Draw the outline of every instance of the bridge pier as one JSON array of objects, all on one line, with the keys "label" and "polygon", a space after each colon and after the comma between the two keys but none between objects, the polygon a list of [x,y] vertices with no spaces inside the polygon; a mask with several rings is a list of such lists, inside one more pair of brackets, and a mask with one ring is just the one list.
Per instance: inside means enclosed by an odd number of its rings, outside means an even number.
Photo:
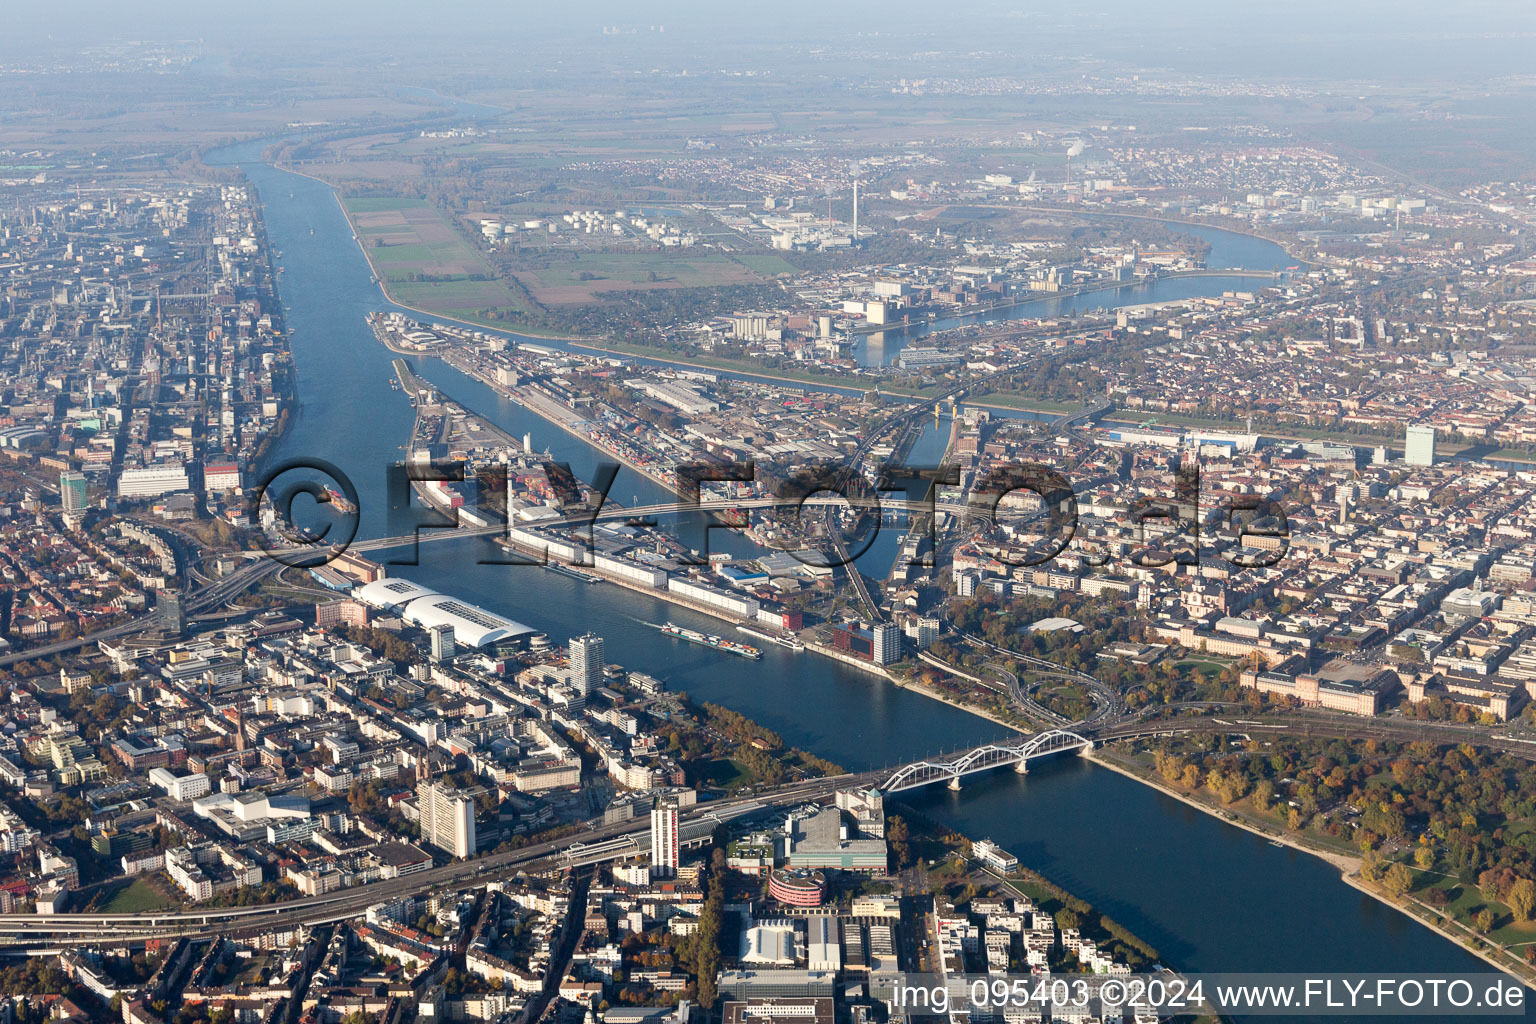
[{"label": "bridge pier", "polygon": [[1014,765],[1014,771],[1018,774],[1023,775],[1027,775],[1029,771],[1027,759],[1021,759]]},{"label": "bridge pier", "polygon": [[1078,751],[1079,756],[1090,754],[1095,748],[1094,740],[1084,740],[1083,744]]},{"label": "bridge pier", "polygon": [[961,790],[961,783],[960,776],[956,775],[949,781],[948,786],[949,789],[957,792]]}]

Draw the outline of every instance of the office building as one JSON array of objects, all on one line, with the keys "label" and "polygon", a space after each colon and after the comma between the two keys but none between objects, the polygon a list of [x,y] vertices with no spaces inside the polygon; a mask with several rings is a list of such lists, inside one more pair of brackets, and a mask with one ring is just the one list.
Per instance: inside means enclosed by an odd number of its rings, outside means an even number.
[{"label": "office building", "polygon": [[855,624],[833,626],[831,636],[833,650],[845,652],[865,661],[874,661],[872,634]]},{"label": "office building", "polygon": [[200,772],[190,772],[180,775],[165,767],[155,767],[148,774],[150,783],[164,790],[171,800],[179,802],[188,802],[211,792],[211,783],[207,775]]},{"label": "office building", "polygon": [[900,660],[902,656],[901,635],[899,627],[893,623],[877,623],[872,630],[872,659],[876,665],[885,666]]},{"label": "office building", "polygon": [[1435,458],[1435,447],[1436,431],[1433,426],[1414,425],[1407,428],[1406,437],[1405,462],[1410,465],[1425,466],[1433,465]]},{"label": "office building", "polygon": [[431,627],[429,632],[430,640],[430,657],[433,662],[438,663],[450,660],[454,657],[456,652],[453,627],[445,623],[441,623]]},{"label": "office building", "polygon": [[973,843],[973,854],[976,859],[995,870],[1003,872],[1010,872],[1018,868],[1019,862],[1016,857],[990,840],[979,840]]},{"label": "office building", "polygon": [[180,594],[161,590],[156,599],[156,611],[165,630],[179,636],[186,631],[186,617]]},{"label": "office building", "polygon": [[209,462],[204,467],[204,487],[209,494],[240,489],[242,483],[239,465],[234,462]]},{"label": "office building", "polygon": [[420,782],[417,789],[421,836],[424,841],[458,858],[466,858],[475,854],[477,846],[473,799],[463,792],[439,782],[428,779]]},{"label": "office building", "polygon": [[59,484],[62,510],[66,513],[83,511],[88,505],[88,484],[84,474],[77,471],[60,473]]},{"label": "office building", "polygon": [[883,792],[875,788],[840,790],[835,794],[834,806],[851,818],[861,838],[884,838],[886,826]]},{"label": "office building", "polygon": [[771,872],[768,891],[770,897],[788,906],[801,907],[821,907],[825,901],[827,890],[825,873],[818,871],[791,871],[787,869],[776,869]]},{"label": "office building", "polygon": [[679,812],[678,805],[671,801],[658,801],[653,804],[651,812],[651,856],[652,876],[662,878],[675,876],[680,862]]},{"label": "office building", "polygon": [[[883,874],[887,868],[887,844],[884,838],[883,801],[881,796],[878,818],[873,807],[849,808],[846,813],[857,816],[862,811],[870,818],[871,830],[866,832],[862,824],[855,829],[847,827],[844,808],[822,807],[792,813],[786,823],[783,839],[784,862],[790,869],[850,871],[871,874]],[[879,827],[880,835],[872,834],[875,827]]]},{"label": "office building", "polygon": [[572,686],[583,701],[589,699],[603,684],[605,666],[604,655],[604,640],[599,636],[590,633],[571,639],[569,646],[569,663]]},{"label": "office building", "polygon": [[122,470],[119,478],[118,493],[120,497],[129,498],[155,497],[165,494],[188,490],[190,486],[185,466],[175,463]]}]

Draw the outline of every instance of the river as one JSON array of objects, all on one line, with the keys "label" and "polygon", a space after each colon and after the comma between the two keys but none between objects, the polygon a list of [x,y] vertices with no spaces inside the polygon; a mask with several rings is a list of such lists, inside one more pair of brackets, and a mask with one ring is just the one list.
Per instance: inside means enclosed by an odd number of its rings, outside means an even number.
[{"label": "river", "polygon": [[[1208,277],[1157,279],[1149,283],[1128,283],[1066,296],[1043,296],[984,313],[951,316],[859,336],[854,342],[852,355],[863,366],[889,365],[895,361],[902,349],[932,332],[971,323],[990,323],[1013,319],[1078,315],[1098,309],[1153,304],[1234,292],[1252,291],[1271,282],[1262,279],[1237,275],[1216,275]],[[1197,225],[1169,223],[1170,229],[1202,240],[1210,246],[1205,262],[1209,270],[1282,270],[1296,265],[1296,260],[1275,243],[1255,236]],[[1093,216],[1092,210],[1081,215]]]},{"label": "river", "polygon": [[[903,799],[930,816],[975,837],[993,837],[1028,865],[1082,896],[1156,946],[1170,965],[1210,971],[1487,971],[1487,966],[1453,943],[1345,885],[1324,861],[1267,843],[1133,781],[1079,759],[1066,759],[1020,776],[1003,772],[971,782],[959,794],[936,788]],[[670,640],[653,627],[666,620],[717,630],[720,622],[611,585],[590,585],[537,568],[487,565],[500,551],[484,540],[441,541],[422,549],[420,566],[395,566],[390,572],[456,594],[548,632],[555,642],[592,629],[605,637],[610,659],[664,679],[674,689],[729,706],[779,732],[789,742],[855,770],[899,763],[1003,735],[1001,727],[822,657],[766,645],[761,662],[747,662]],[[337,464],[354,479],[362,500],[361,537],[387,535],[383,501],[384,467],[399,458],[414,415],[404,394],[389,388],[391,354],[375,341],[363,315],[393,306],[383,298],[328,186],[260,163],[261,143],[224,150],[222,160],[240,163],[261,195],[269,241],[283,253],[281,288],[299,382],[299,410],[279,449],[280,457],[319,457]],[[601,454],[438,360],[417,359],[421,373],[467,406],[517,436],[527,433],[586,477]],[[626,470],[612,492],[619,502],[661,500],[660,487]],[[890,529],[867,557],[890,562],[896,531]],[[924,436],[923,453],[933,452],[947,423]]]}]

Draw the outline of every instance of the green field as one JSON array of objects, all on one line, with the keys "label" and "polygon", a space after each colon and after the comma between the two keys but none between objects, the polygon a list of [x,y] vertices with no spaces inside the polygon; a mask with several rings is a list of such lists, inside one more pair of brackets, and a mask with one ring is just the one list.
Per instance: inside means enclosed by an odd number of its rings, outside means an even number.
[{"label": "green field", "polygon": [[1493,459],[1528,462],[1536,463],[1536,454],[1529,450],[1522,449],[1500,448],[1484,456],[1485,459]]},{"label": "green field", "polygon": [[150,882],[143,878],[136,878],[112,894],[112,898],[99,909],[104,913],[136,913],[169,908],[178,905],[173,901],[169,900]]},{"label": "green field", "polygon": [[[1409,869],[1413,876],[1413,883],[1409,893],[1412,898],[1428,905],[1428,912],[1456,922],[1470,929],[1475,929],[1475,917],[1486,906],[1495,914],[1495,926],[1488,935],[1493,941],[1503,944],[1523,944],[1536,940],[1536,922],[1516,922],[1505,905],[1497,901],[1488,901],[1483,898],[1476,885],[1463,883],[1456,877],[1448,875],[1437,869],[1426,871],[1418,868],[1409,863]],[[1442,905],[1436,905],[1432,897],[1437,889],[1449,901]]]},{"label": "green field", "polygon": [[363,248],[393,301],[427,311],[458,316],[471,316],[483,309],[525,310],[517,293],[505,283],[496,279],[472,280],[476,276],[492,277],[493,271],[473,245],[424,200],[418,198],[368,197],[344,199],[346,211],[363,243]]},{"label": "green field", "polygon": [[729,790],[735,787],[747,785],[752,782],[752,777],[739,762],[729,759],[716,759],[701,767],[701,781]]},{"label": "green field", "polygon": [[550,268],[528,271],[541,281],[552,286],[587,282],[579,275],[588,274],[599,280],[615,280],[637,284],[648,283],[653,274],[658,281],[673,282],[684,287],[696,287],[727,283],[743,283],[756,275],[726,256],[714,255],[680,257],[667,253],[584,253]]},{"label": "green field", "polygon": [[662,251],[638,253],[583,253],[556,261],[546,267],[532,267],[516,271],[518,277],[539,302],[548,305],[572,305],[601,301],[605,292],[657,289],[693,288],[761,284],[765,279],[742,261],[715,254],[685,255],[679,252]]},{"label": "green field", "polygon": [[482,310],[529,314],[538,306],[578,306],[609,301],[609,293],[639,291],[761,285],[774,278],[798,274],[798,269],[777,254],[757,253],[738,256],[668,249],[651,252],[582,252],[554,257],[545,265],[516,270],[517,284],[499,280],[480,248],[426,200],[409,197],[350,197],[342,201],[364,251],[392,300],[424,311],[479,320]]},{"label": "green field", "polygon": [[446,259],[455,259],[463,256],[463,246],[456,242],[444,242],[435,244],[406,244],[382,246],[370,249],[370,254],[376,263],[385,264],[428,263]]},{"label": "green field", "polygon": [[401,304],[454,315],[467,315],[486,308],[520,308],[513,293],[505,285],[495,281],[452,280],[448,281],[403,281],[389,278],[388,291],[392,299]]}]

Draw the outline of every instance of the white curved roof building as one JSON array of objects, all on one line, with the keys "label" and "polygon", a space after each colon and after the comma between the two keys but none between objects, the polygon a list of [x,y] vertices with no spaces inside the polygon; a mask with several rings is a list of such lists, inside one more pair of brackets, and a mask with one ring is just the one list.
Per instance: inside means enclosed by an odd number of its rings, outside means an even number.
[{"label": "white curved roof building", "polygon": [[350,596],[372,607],[399,612],[412,600],[437,594],[435,590],[404,579],[386,578],[368,583],[351,591]]},{"label": "white curved roof building", "polygon": [[507,639],[536,633],[531,627],[408,580],[387,578],[368,583],[353,590],[350,595],[365,604],[398,614],[408,623],[426,629],[441,625],[452,627],[456,646],[479,648]]},{"label": "white curved roof building", "polygon": [[528,626],[449,596],[435,593],[412,600],[402,613],[405,620],[426,630],[439,625],[448,625],[452,627],[456,644],[479,648],[507,639],[527,635],[537,631]]}]

